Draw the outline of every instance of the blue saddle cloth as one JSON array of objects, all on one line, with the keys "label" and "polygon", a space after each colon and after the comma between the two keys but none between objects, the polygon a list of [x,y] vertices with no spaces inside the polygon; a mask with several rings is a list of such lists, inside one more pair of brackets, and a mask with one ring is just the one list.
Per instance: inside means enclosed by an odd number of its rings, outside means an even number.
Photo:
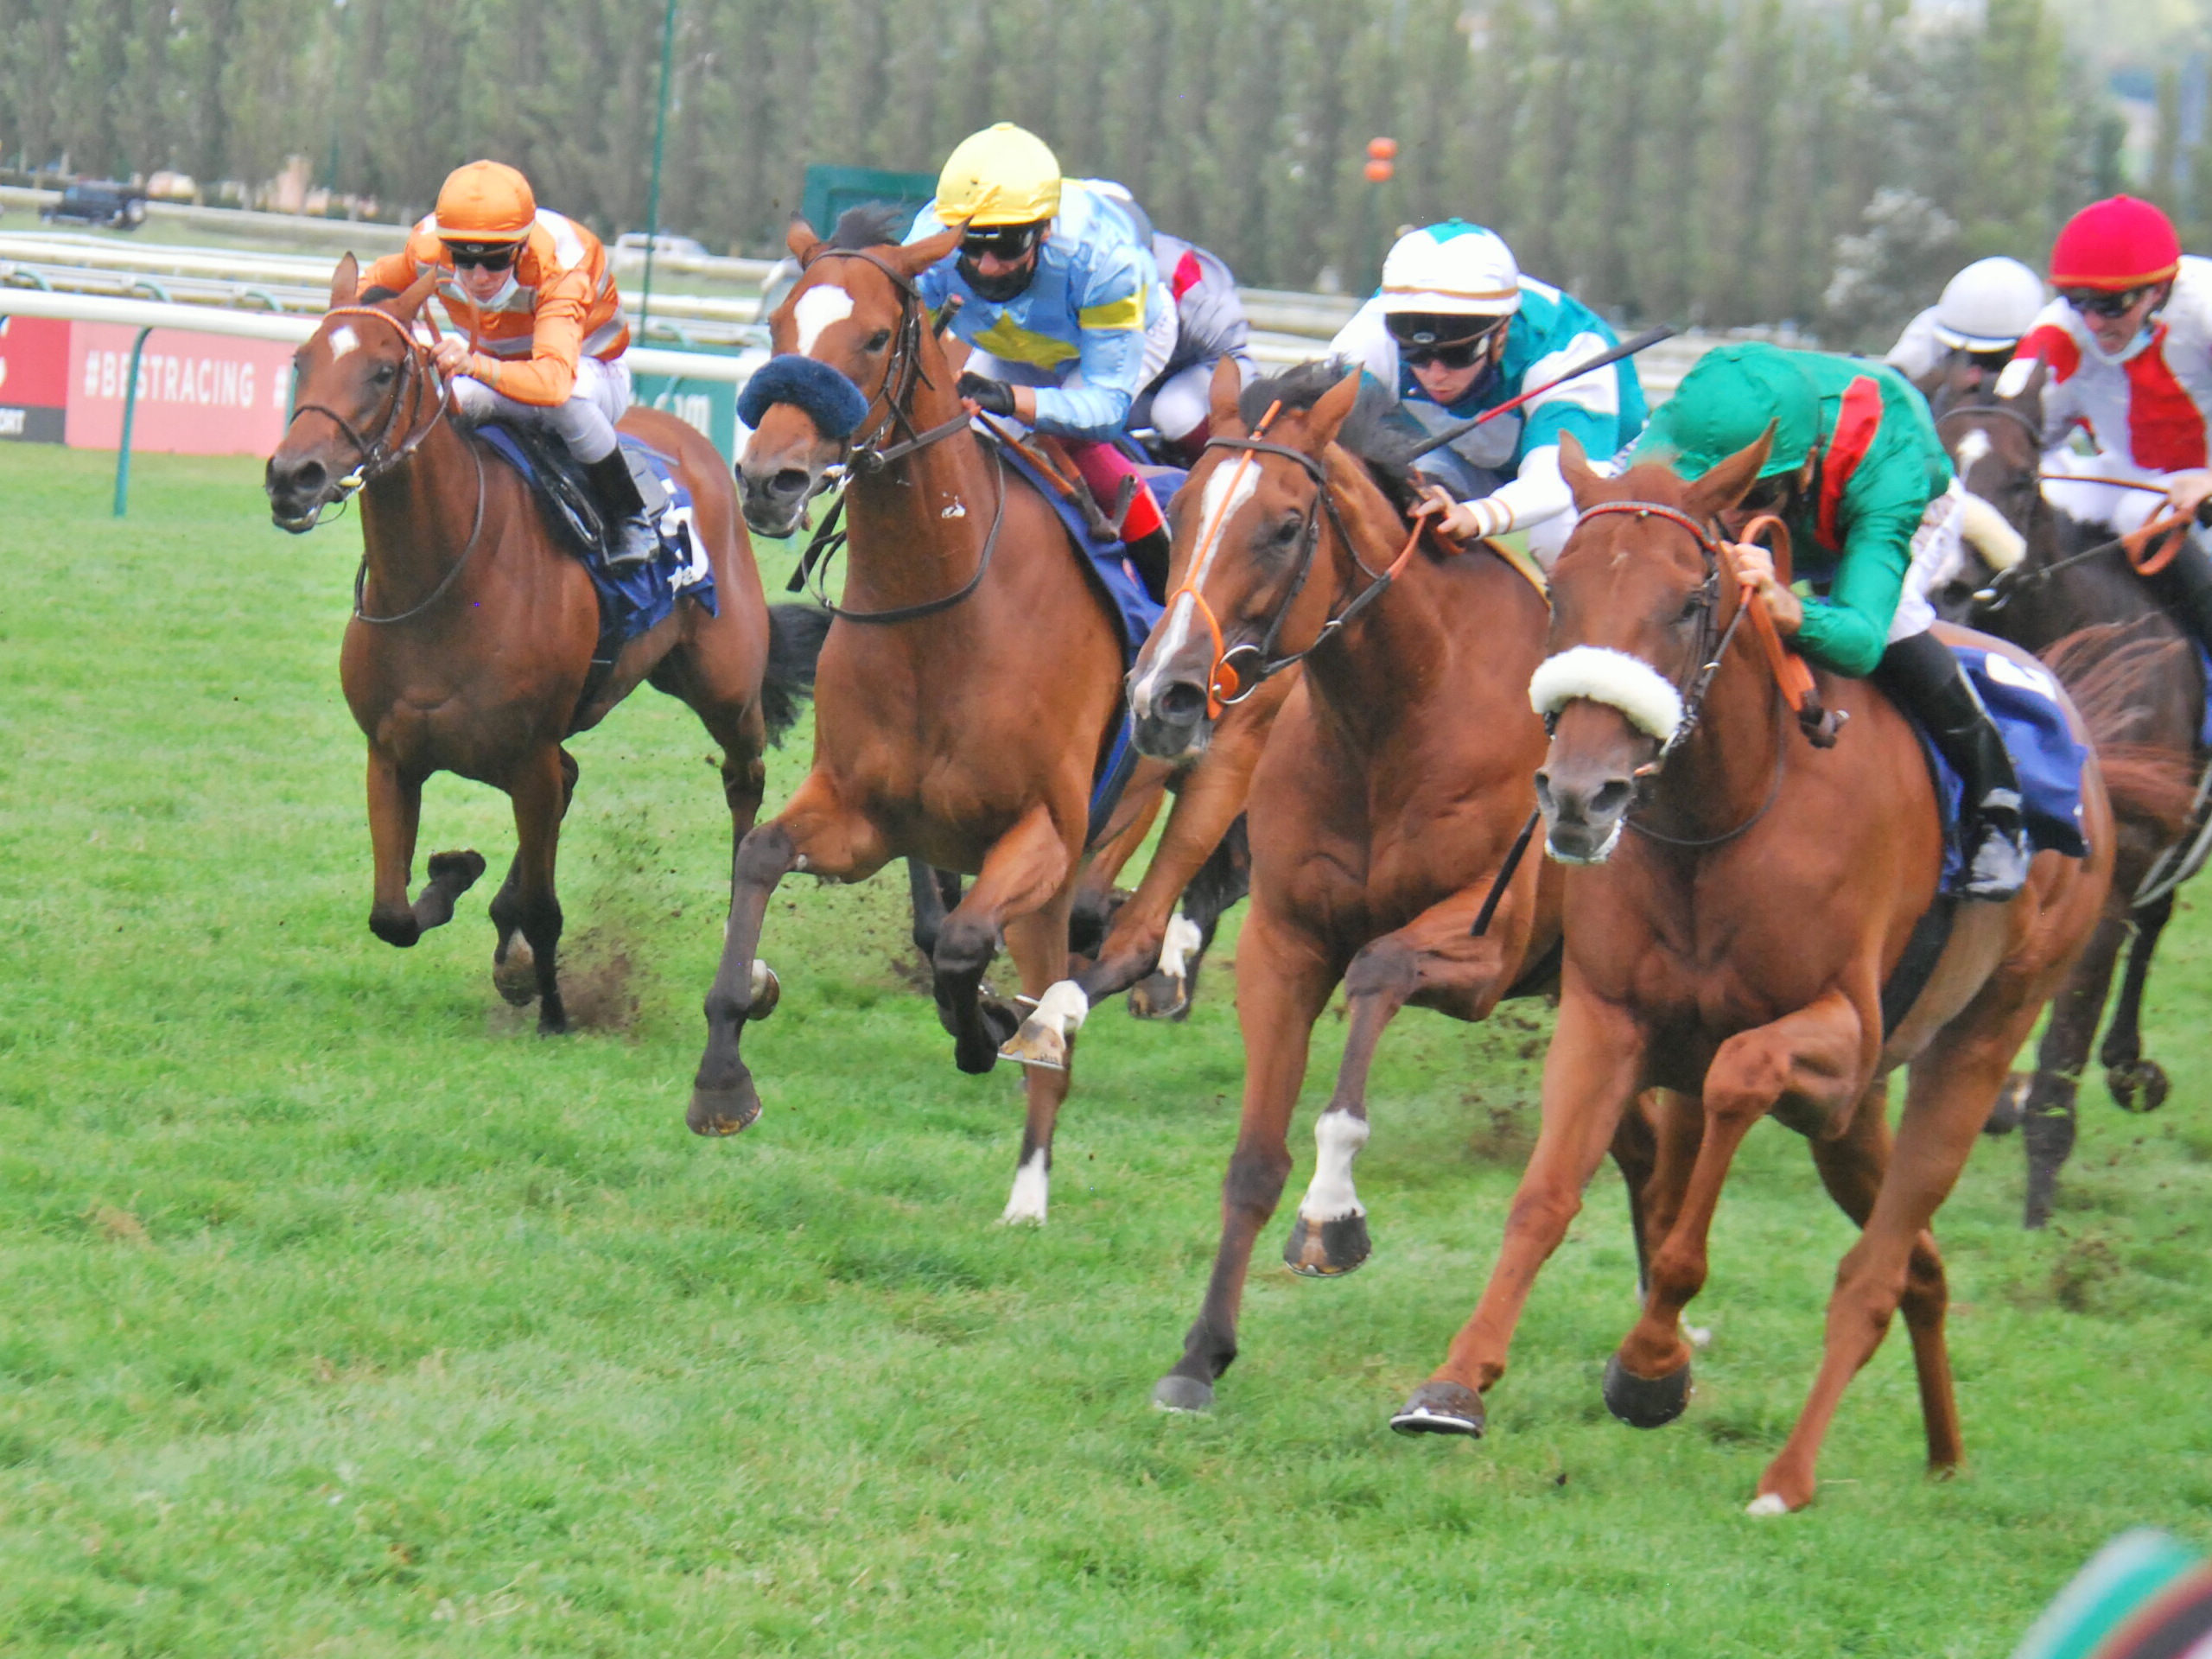
[{"label": "blue saddle cloth", "polygon": [[582,523],[569,496],[575,493],[588,493],[576,479],[558,486],[549,483],[528,447],[500,424],[486,423],[474,431],[548,500],[554,518],[593,582],[600,601],[601,628],[594,660],[609,660],[621,645],[651,629],[671,614],[678,598],[690,597],[712,614],[718,614],[718,594],[702,540],[694,527],[694,502],[671,459],[631,435],[619,435],[625,450],[642,456],[662,482],[670,503],[655,526],[659,544],[652,559],[616,568],[608,566],[596,524]]},{"label": "blue saddle cloth", "polygon": [[[1128,557],[1124,542],[1096,534],[1081,509],[1018,448],[1000,443],[998,448],[1007,467],[1030,483],[1052,508],[1068,532],[1080,565],[1091,578],[1116,625],[1126,671],[1161,614],[1163,605],[1153,600]],[[1094,776],[1085,845],[1095,843],[1104,830],[1138,759],[1134,744],[1133,719],[1125,698],[1111,739],[1103,747]],[[1142,469],[1163,510],[1186,475],[1175,469],[1147,466]]]},{"label": "blue saddle cloth", "polygon": [[[2024,823],[2032,851],[2053,850],[2076,858],[2086,855],[2087,844],[2082,823],[2082,776],[2087,751],[2070,730],[2058,683],[2048,671],[1977,646],[1954,643],[1948,645],[1993,715],[2013,762],[2021,788]],[[1936,782],[1947,843],[1942,889],[1948,894],[1962,884],[1966,864],[1958,840],[1964,785],[1958,775],[1922,734],[1923,743]]]}]

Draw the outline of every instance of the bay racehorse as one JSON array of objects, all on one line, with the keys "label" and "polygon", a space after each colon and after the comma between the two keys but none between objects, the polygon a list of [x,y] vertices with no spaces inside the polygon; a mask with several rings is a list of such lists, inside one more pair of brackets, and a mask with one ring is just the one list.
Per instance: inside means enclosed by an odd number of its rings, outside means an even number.
[{"label": "bay racehorse", "polygon": [[445,922],[486,864],[474,850],[434,855],[422,892],[408,899],[424,780],[444,770],[501,788],[512,798],[518,849],[490,912],[498,934],[494,979],[512,1002],[538,999],[541,1033],[566,1029],[556,960],[563,918],[554,885],[559,830],[579,773],[562,740],[594,726],[644,679],[690,704],[723,752],[720,772],[735,836],[752,827],[764,790],[763,750],[810,681],[818,626],[795,607],[768,610],[730,481],[711,443],[671,416],[632,409],[620,424],[676,461],[719,592],[718,616],[690,601],[624,647],[609,672],[590,680],[601,616],[592,579],[560,543],[524,479],[454,423],[442,381],[414,331],[435,277],[425,275],[400,294],[357,294],[358,268],[349,254],[334,273],[329,314],[297,353],[294,415],[264,475],[275,522],[296,534],[312,528],[327,505],[359,492],[364,543],[363,566],[341,651],[340,679],[348,706],[368,739],[367,792],[375,869],[372,931],[403,948]]},{"label": "bay racehorse", "polygon": [[[1929,386],[1938,431],[1970,493],[1998,511],[2021,541],[2019,561],[1998,579],[1989,601],[1957,607],[1976,626],[2040,654],[2076,697],[2126,711],[2100,755],[2114,798],[2118,833],[2113,882],[2101,925],[2053,1005],[2031,1075],[2013,1078],[1993,1128],[2022,1127],[2026,1161],[2025,1224],[2038,1229],[2051,1216],[2059,1174],[2077,1135],[2077,1096],[2122,945],[2133,944],[2100,1056],[2113,1099],[2126,1109],[2156,1110],[2170,1087],[2164,1069],[2143,1053],[2140,1013],[2151,960],[2172,906],[2183,860],[2177,842],[2191,814],[2193,776],[2204,762],[2196,741],[2206,689],[2196,654],[2105,530],[2080,524],[2052,505],[2041,489],[2044,366],[2012,397],[2000,397],[1974,376],[1971,390],[1939,376]],[[1961,585],[1963,597],[1983,584],[1973,579]]]},{"label": "bay racehorse", "polygon": [[[1402,1430],[1477,1434],[1534,1279],[1580,1208],[1584,1186],[1639,1091],[1656,1090],[1659,1149],[1643,1205],[1649,1250],[1644,1313],[1608,1366],[1604,1394],[1615,1415],[1642,1427],[1672,1421],[1688,1402],[1691,1357],[1681,1316],[1707,1276],[1707,1234],[1736,1149],[1768,1114],[1804,1135],[1828,1193],[1863,1230],[1838,1268],[1818,1376],[1793,1432],[1758,1481],[1753,1513],[1783,1514],[1812,1501],[1818,1449],[1843,1393],[1901,1306],[1911,1338],[1932,1469],[1950,1470],[1963,1454],[1944,1334],[1946,1281],[1929,1224],[1970,1154],[2016,1052],[2095,929],[2112,870],[2113,818],[2092,754],[2082,786],[2086,859],[2040,854],[2024,892],[2006,903],[1962,903],[1910,1008],[1885,1014],[1883,992],[1936,897],[1943,850],[1933,784],[1917,734],[1866,683],[1820,676],[1816,695],[1850,721],[1831,748],[1801,741],[1767,658],[1735,626],[1748,613],[1713,520],[1747,493],[1768,454],[1766,437],[1689,483],[1659,464],[1600,477],[1569,438],[1561,461],[1581,518],[1552,573],[1552,632],[1529,697],[1554,728],[1537,784],[1551,855],[1569,862],[1562,1001],[1543,1076],[1541,1128],[1484,1293],[1444,1363],[1393,1421]],[[1886,1108],[1888,1071],[1910,1062],[1911,1079],[1893,1148]],[[2043,679],[2026,653],[1989,642]]]},{"label": "bay racehorse", "polygon": [[[788,805],[745,838],[736,858],[726,950],[706,1003],[708,1036],[687,1118],[696,1133],[734,1134],[756,1120],[761,1102],[739,1045],[768,976],[754,964],[768,897],[787,873],[857,881],[900,856],[977,878],[937,922],[931,953],[937,1000],[963,1071],[989,1071],[1018,1020],[979,992],[1001,933],[1027,995],[1039,998],[1067,969],[1070,913],[1084,849],[1093,775],[1122,715],[1122,645],[1053,509],[976,435],[955,391],[957,365],[919,299],[913,278],[957,244],[957,230],[904,248],[881,240],[880,226],[850,214],[829,244],[799,222],[786,238],[802,273],[771,319],[777,392],[762,414],[738,467],[747,520],[762,533],[788,534],[834,468],[847,469],[845,594],[820,656],[813,764]],[[1022,1148],[1004,1220],[1044,1220],[1052,1132],[1070,1083],[1065,1069],[1027,1067]]]},{"label": "bay racehorse", "polygon": [[1341,982],[1351,1021],[1335,1092],[1316,1124],[1317,1164],[1285,1253],[1294,1270],[1316,1276],[1351,1271],[1370,1248],[1351,1163],[1368,1137],[1367,1078],[1379,1039],[1408,1003],[1476,1020],[1512,990],[1541,988],[1552,970],[1560,918],[1557,874],[1529,859],[1502,885],[1482,938],[1470,932],[1532,813],[1545,734],[1525,695],[1542,649],[1548,607],[1535,584],[1492,551],[1441,550],[1401,515],[1413,494],[1402,478],[1395,500],[1354,451],[1370,446],[1344,428],[1355,410],[1360,376],[1328,362],[1306,365],[1240,392],[1233,366],[1216,375],[1208,449],[1175,504],[1171,604],[1140,655],[1131,684],[1140,747],[1170,759],[1202,742],[1233,675],[1233,696],[1303,660],[1303,675],[1279,715],[1251,786],[1252,904],[1236,951],[1237,1007],[1247,1064],[1241,1127],[1224,1185],[1222,1236],[1203,1308],[1154,1401],[1170,1409],[1204,1410],[1236,1351],[1236,1317],[1255,1236],[1274,1211],[1293,1160],[1286,1140],[1318,1018]]}]

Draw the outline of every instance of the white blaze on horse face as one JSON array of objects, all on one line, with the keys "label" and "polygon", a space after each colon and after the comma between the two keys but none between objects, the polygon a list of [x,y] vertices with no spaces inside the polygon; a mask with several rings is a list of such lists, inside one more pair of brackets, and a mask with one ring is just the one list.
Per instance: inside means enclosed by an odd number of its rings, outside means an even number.
[{"label": "white blaze on horse face", "polygon": [[1325,1110],[1315,1123],[1317,1162],[1312,1180],[1298,1213],[1311,1224],[1365,1215],[1364,1208],[1357,1196],[1352,1179],[1352,1162],[1370,1138],[1370,1122],[1344,1109]]},{"label": "white blaze on horse face", "polygon": [[1963,478],[1991,453],[1992,445],[1987,432],[1977,428],[1967,431],[1960,438],[1955,458],[1955,471]]},{"label": "white blaze on horse face", "polygon": [[[1257,490],[1258,468],[1248,454],[1217,467],[1209,478],[1201,499],[1198,537],[1199,559],[1181,587],[1189,590],[1202,589],[1217,556],[1225,525]],[[1133,704],[1140,717],[1150,715],[1155,679],[1160,664],[1174,658],[1190,640],[1196,603],[1192,591],[1179,591],[1166,613],[1164,627],[1151,654],[1151,665],[1132,688]]]},{"label": "white blaze on horse face", "polygon": [[823,331],[835,323],[850,317],[855,306],[853,298],[847,289],[836,284],[825,283],[810,289],[798,297],[792,314],[797,328],[795,349],[799,355],[810,355]]},{"label": "white blaze on horse face", "polygon": [[333,361],[340,359],[358,348],[360,340],[349,323],[333,331],[328,339]]},{"label": "white blaze on horse face", "polygon": [[1049,1183],[1046,1153],[1040,1148],[1033,1152],[1018,1169],[1008,1201],[1001,1218],[1001,1224],[1027,1224],[1042,1225],[1046,1217]]}]

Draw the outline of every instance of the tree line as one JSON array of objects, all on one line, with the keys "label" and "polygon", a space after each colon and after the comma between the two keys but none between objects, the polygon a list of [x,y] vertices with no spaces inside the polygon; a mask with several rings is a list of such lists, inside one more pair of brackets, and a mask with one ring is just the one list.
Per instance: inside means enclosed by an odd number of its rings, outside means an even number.
[{"label": "tree line", "polygon": [[[1957,262],[1999,251],[2039,261],[2063,213],[2119,184],[2120,123],[2067,51],[2044,0],[1987,0],[1977,10],[1884,0],[679,0],[661,222],[723,248],[772,251],[810,162],[932,171],[958,137],[992,119],[1014,118],[1048,137],[1071,173],[1121,179],[1161,224],[1217,249],[1248,283],[1365,287],[1396,227],[1457,213],[1498,227],[1531,270],[1620,316],[1726,326],[1794,320],[1839,343],[1862,343],[1919,304]],[[661,46],[658,7],[607,0],[0,0],[0,153],[15,164],[121,175],[175,167],[202,180],[268,178],[296,154],[332,188],[375,197],[393,213],[420,212],[452,163],[486,153],[523,166],[545,200],[606,230],[639,228],[645,213]],[[1377,185],[1362,175],[1372,137],[1398,140],[1395,177]]]}]

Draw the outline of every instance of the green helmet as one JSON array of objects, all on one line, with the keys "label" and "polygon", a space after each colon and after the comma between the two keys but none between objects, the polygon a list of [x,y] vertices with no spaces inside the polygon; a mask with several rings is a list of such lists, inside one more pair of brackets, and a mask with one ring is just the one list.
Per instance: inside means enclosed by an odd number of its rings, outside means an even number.
[{"label": "green helmet", "polygon": [[1653,417],[1638,449],[1644,454],[1666,458],[1679,474],[1693,480],[1758,441],[1771,423],[1776,430],[1761,478],[1796,472],[1806,463],[1819,436],[1820,395],[1813,381],[1795,364],[1793,353],[1764,342],[1742,342],[1719,346],[1702,357]]}]

